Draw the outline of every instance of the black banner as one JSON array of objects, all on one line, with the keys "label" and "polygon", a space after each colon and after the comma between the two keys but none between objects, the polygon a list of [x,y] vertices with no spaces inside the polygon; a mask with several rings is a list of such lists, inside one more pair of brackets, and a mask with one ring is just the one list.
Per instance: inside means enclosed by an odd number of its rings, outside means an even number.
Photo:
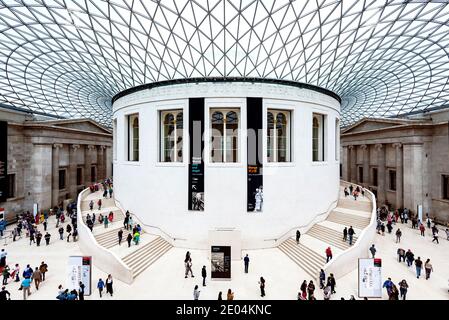
[{"label": "black banner", "polygon": [[7,168],[8,148],[7,150],[8,126],[6,121],[0,121],[0,202],[6,202],[8,194]]},{"label": "black banner", "polygon": [[231,247],[227,246],[211,246],[211,279],[231,279]]},{"label": "black banner", "polygon": [[263,212],[263,142],[262,138],[263,128],[263,98],[247,98],[247,118],[248,140],[248,162],[247,173],[248,177],[247,186],[247,208],[248,212]]},{"label": "black banner", "polygon": [[203,139],[204,131],[204,122],[205,98],[194,98],[189,100],[189,127],[190,151],[189,174],[189,180],[188,209],[191,211],[204,211],[204,160],[202,155],[204,148],[204,143]]}]

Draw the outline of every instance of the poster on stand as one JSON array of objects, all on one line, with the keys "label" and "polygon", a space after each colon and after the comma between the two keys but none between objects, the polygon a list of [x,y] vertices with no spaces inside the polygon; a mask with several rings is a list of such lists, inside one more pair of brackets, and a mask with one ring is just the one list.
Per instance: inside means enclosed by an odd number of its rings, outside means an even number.
[{"label": "poster on stand", "polygon": [[231,280],[231,247],[227,246],[211,246],[211,279]]},{"label": "poster on stand", "polygon": [[92,257],[87,256],[70,256],[69,259],[68,272],[67,285],[67,289],[72,290],[79,290],[79,283],[82,282],[85,287],[84,292],[85,296],[90,296],[92,292]]},{"label": "poster on stand", "polygon": [[358,273],[359,279],[358,284],[359,290],[359,298],[382,298],[382,275],[381,271],[382,265],[382,259],[359,259],[358,268]]}]

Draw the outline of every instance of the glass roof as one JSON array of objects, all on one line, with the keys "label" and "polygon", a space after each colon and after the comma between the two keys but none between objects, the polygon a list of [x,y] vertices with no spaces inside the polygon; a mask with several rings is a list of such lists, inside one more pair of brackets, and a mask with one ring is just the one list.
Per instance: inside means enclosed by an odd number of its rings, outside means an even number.
[{"label": "glass roof", "polygon": [[166,80],[196,77],[256,77],[298,81],[323,87],[338,93],[343,99],[343,124],[347,125],[364,117],[378,117],[391,116],[448,104],[449,96],[449,6],[448,1],[359,0],[166,0],[161,1],[139,0],[0,0],[0,102],[10,105],[70,118],[89,117],[109,126],[111,117],[111,98],[120,91],[142,84]]}]

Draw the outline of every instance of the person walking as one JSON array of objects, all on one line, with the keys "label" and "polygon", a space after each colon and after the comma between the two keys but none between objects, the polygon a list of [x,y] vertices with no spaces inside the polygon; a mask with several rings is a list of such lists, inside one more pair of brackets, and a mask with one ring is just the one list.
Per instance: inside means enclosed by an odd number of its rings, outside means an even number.
[{"label": "person walking", "polygon": [[298,229],[296,232],[296,242],[298,245],[300,240],[301,234],[299,230]]},{"label": "person walking", "polygon": [[391,297],[392,289],[393,285],[394,285],[391,279],[392,278],[388,278],[385,282],[384,281],[383,288],[386,288],[387,293],[389,297]]},{"label": "person walking", "polygon": [[427,281],[430,277],[431,272],[433,272],[433,267],[431,263],[430,264],[430,259],[427,259],[424,265],[426,275],[426,279]]},{"label": "person walking", "polygon": [[101,210],[102,203],[102,199],[98,199],[97,206],[98,204],[98,210]]},{"label": "person walking", "polygon": [[320,272],[319,277],[320,285],[320,289],[323,289],[325,285],[324,284],[326,277],[325,273],[323,269],[321,269]]},{"label": "person walking", "polygon": [[58,230],[60,236],[60,240],[64,240],[64,235],[63,237],[64,232],[64,228],[62,227],[61,226]]},{"label": "person walking", "polygon": [[203,282],[203,287],[207,286],[206,285],[206,279],[207,275],[206,266],[203,266],[201,274],[202,274]]},{"label": "person walking", "polygon": [[68,224],[66,228],[67,236],[67,242],[71,242],[68,240],[70,240],[71,232],[72,232],[72,228],[70,224]]},{"label": "person walking", "polygon": [[189,273],[190,273],[192,278],[194,277],[192,269],[192,260],[189,256],[189,258],[185,260],[185,278],[187,278]]},{"label": "person walking", "polygon": [[389,300],[399,300],[399,292],[395,284],[392,284],[391,290],[390,293]]},{"label": "person walking", "polygon": [[9,291],[7,291],[5,286],[3,286],[1,291],[0,292],[0,301],[6,301],[11,300],[10,297],[11,296]]},{"label": "person walking", "polygon": [[375,255],[377,251],[374,244],[372,244],[372,245],[369,250],[370,250],[373,260],[375,257]]},{"label": "person walking", "polygon": [[2,272],[3,278],[2,285],[7,285],[8,283],[8,279],[9,279],[11,275],[9,266],[7,265],[6,265],[3,270]]},{"label": "person walking", "polygon": [[31,279],[29,278],[24,278],[22,281],[21,286],[23,293],[23,300],[26,300],[31,294]]},{"label": "person walking", "polygon": [[44,237],[46,244],[46,246],[48,246],[50,242],[51,235],[47,232]]},{"label": "person walking", "polygon": [[265,297],[265,279],[262,277],[260,277],[259,286],[260,284],[261,297]]},{"label": "person walking", "polygon": [[335,291],[336,285],[336,281],[334,276],[331,272],[327,280],[327,287],[328,285],[331,289],[331,294],[335,294],[337,292]]},{"label": "person walking", "polygon": [[36,290],[39,290],[39,286],[42,280],[42,276],[41,272],[40,272],[38,267],[36,267],[35,270],[32,275],[32,281],[33,279],[35,284]]},{"label": "person walking", "polygon": [[402,235],[402,231],[398,228],[396,232],[396,243],[400,243],[400,240]]},{"label": "person walking", "polygon": [[45,281],[45,275],[47,271],[48,273],[48,265],[43,261],[42,260],[40,267],[39,266],[39,270],[41,273],[42,277],[42,281]]},{"label": "person walking", "polygon": [[307,288],[309,299],[309,301],[310,299],[311,301],[314,296],[315,286],[312,280],[311,280],[308,285]]},{"label": "person walking", "polygon": [[419,256],[415,261],[416,273],[418,280],[420,277],[423,263],[422,261]]},{"label": "person walking", "polygon": [[248,254],[247,254],[244,259],[244,263],[245,273],[248,273],[249,268],[249,264],[250,260]]},{"label": "person walking", "polygon": [[349,245],[352,246],[353,242],[353,237],[355,234],[355,232],[352,226],[350,226],[350,228],[348,230],[349,241]]},{"label": "person walking", "polygon": [[218,301],[222,301],[223,300],[222,295],[222,291],[220,291],[218,295]]},{"label": "person walking", "polygon": [[305,301],[307,298],[307,289],[308,285],[306,280],[304,280],[300,287],[301,295]]},{"label": "person walking", "polygon": [[29,237],[30,241],[30,245],[31,247],[32,243],[36,243],[35,240],[35,236],[34,232],[31,232],[30,230],[30,235]]},{"label": "person walking", "polygon": [[400,248],[398,248],[397,253],[398,256],[398,260],[399,262],[404,261],[405,263],[406,257],[406,253],[404,249]]},{"label": "person walking", "polygon": [[201,291],[200,292],[199,288],[197,284],[194,288],[194,290],[193,294],[194,300],[199,300],[200,293]]},{"label": "person walking", "polygon": [[6,262],[7,252],[6,253],[5,249],[1,249],[0,256],[0,268],[4,267],[6,266]]},{"label": "person walking", "polygon": [[234,292],[230,289],[228,289],[227,296],[227,300],[230,301],[234,300]]},{"label": "person walking", "polygon": [[421,223],[419,227],[420,232],[421,236],[423,236],[424,238],[425,234],[425,228],[423,223]]},{"label": "person walking", "polygon": [[112,275],[109,274],[106,280],[106,295],[108,292],[111,296],[112,298],[113,294],[113,280]]},{"label": "person walking", "polygon": [[118,232],[118,243],[120,247],[122,241],[123,235],[123,231],[121,228]]},{"label": "person walking", "polygon": [[348,231],[347,227],[345,227],[343,231],[343,241],[345,242],[347,241]]},{"label": "person walking", "polygon": [[97,284],[97,287],[99,291],[100,298],[102,298],[102,293],[105,286],[105,285],[104,281],[100,278]]},{"label": "person walking", "polygon": [[19,276],[20,272],[20,268],[19,264],[16,264],[14,269],[11,275],[12,278],[15,278],[14,282],[20,282],[20,278]]},{"label": "person walking", "polygon": [[44,232],[48,231],[47,230],[47,222],[45,219],[43,223],[44,228]]},{"label": "person walking", "polygon": [[406,300],[406,296],[409,286],[406,280],[404,279],[399,283],[400,297],[403,299],[401,300]]},{"label": "person walking", "polygon": [[127,240],[128,244],[128,248],[131,247],[131,242],[133,238],[133,236],[129,233],[128,232]]},{"label": "person walking", "polygon": [[407,265],[408,267],[412,266],[414,259],[414,255],[410,249],[408,249],[408,251],[406,253],[406,259]]},{"label": "person walking", "polygon": [[109,220],[106,216],[103,220],[105,229],[108,228]]},{"label": "person walking", "polygon": [[84,301],[84,294],[85,290],[85,286],[80,280],[79,284],[78,295],[80,301]]},{"label": "person walking", "polygon": [[94,207],[94,202],[92,199],[89,204],[90,211],[92,211]]},{"label": "person walking", "polygon": [[432,242],[435,242],[435,240],[438,245],[439,243],[438,234],[439,232],[437,228],[435,226],[432,232],[433,234],[433,238]]},{"label": "person walking", "polygon": [[327,260],[326,261],[327,264],[332,258],[333,257],[331,248],[329,247],[325,250]]}]

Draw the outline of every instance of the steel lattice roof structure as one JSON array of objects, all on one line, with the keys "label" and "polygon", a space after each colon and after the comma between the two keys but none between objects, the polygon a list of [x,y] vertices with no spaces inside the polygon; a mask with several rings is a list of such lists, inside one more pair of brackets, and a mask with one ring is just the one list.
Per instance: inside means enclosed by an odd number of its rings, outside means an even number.
[{"label": "steel lattice roof structure", "polygon": [[160,81],[198,77],[245,77],[297,81],[326,88],[339,94],[343,100],[343,124],[350,124],[363,117],[378,117],[393,116],[447,105],[449,98],[449,6],[448,1],[348,0],[203,0],[0,0],[0,103],[70,118],[90,118],[109,125],[111,117],[111,99],[115,94],[135,86]]}]

